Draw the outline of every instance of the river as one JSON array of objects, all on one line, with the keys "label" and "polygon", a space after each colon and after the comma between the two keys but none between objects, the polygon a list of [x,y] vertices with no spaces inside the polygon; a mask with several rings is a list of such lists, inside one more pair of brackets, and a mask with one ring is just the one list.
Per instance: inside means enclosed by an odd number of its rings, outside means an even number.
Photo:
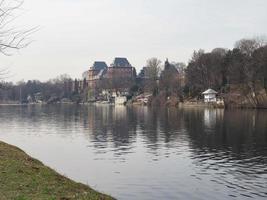
[{"label": "river", "polygon": [[62,105],[40,106],[0,106],[0,140],[18,146],[26,152],[62,174],[72,179],[89,185],[97,190],[111,195],[121,200],[184,199],[194,200],[199,199],[267,199],[267,110],[234,110],[212,109],[190,109],[131,107],[102,105],[88,106]]}]

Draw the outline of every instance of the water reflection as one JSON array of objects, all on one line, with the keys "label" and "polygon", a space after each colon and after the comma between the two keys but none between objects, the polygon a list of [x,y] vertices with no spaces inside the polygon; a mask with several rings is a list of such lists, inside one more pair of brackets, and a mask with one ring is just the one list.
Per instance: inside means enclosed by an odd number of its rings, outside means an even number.
[{"label": "water reflection", "polygon": [[63,173],[76,180],[88,183],[100,190],[111,194],[120,199],[236,199],[252,198],[263,199],[267,198],[267,111],[245,110],[199,109],[172,109],[139,107],[101,106],[85,106],[60,105],[56,106],[0,107],[0,138],[21,147],[31,154]]},{"label": "water reflection", "polygon": [[[195,174],[193,174],[196,178],[203,175],[207,175],[210,181],[223,185],[230,189],[229,195],[232,197],[244,196],[242,197],[266,197],[266,182],[267,184],[266,167],[267,159],[266,155],[267,151],[266,132],[267,129],[266,112],[262,111],[254,111],[250,110],[242,111],[227,111],[223,112],[216,110],[204,110],[204,124],[202,121],[203,117],[202,112],[198,110],[193,110],[194,114],[188,113],[185,116],[186,125],[190,139],[190,143],[192,154],[193,163],[197,166],[197,170]],[[194,118],[192,121],[192,115]]]}]

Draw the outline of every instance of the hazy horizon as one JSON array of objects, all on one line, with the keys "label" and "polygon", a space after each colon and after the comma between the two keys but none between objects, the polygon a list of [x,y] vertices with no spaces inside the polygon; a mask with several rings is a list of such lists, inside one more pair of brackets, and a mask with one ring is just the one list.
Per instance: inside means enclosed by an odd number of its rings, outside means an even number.
[{"label": "hazy horizon", "polygon": [[18,52],[13,52],[13,56],[8,57],[1,54],[0,68],[9,68],[11,76],[6,81],[15,81],[32,79],[47,80],[62,74],[68,74],[73,78],[80,78],[83,72],[95,61],[104,61],[109,65],[115,57],[127,57],[130,63],[139,71],[145,64],[147,59],[155,56],[163,61],[168,57],[170,61],[181,62],[188,62],[194,50],[202,49],[209,51],[216,47],[233,48],[234,43],[239,39],[267,35],[267,14],[266,10],[267,1],[259,0],[214,1],[210,0],[168,0],[164,1],[156,0],[89,0],[49,0],[45,1],[37,0],[25,0],[21,13],[13,24],[19,28],[40,27],[38,31],[31,36],[34,43]]}]

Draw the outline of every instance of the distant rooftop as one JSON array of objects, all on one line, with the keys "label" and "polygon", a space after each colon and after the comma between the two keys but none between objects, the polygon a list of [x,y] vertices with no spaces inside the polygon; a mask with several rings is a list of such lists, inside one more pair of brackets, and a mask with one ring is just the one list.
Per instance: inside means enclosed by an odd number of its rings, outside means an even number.
[{"label": "distant rooftop", "polygon": [[114,61],[111,66],[114,67],[131,67],[131,66],[128,60],[127,59],[127,58],[116,57],[114,60]]},{"label": "distant rooftop", "polygon": [[209,89],[202,93],[203,95],[208,94],[217,94],[217,92],[216,91],[212,89]]},{"label": "distant rooftop", "polygon": [[107,68],[108,67],[106,63],[102,61],[96,61],[95,63],[94,61],[93,68],[95,70],[99,70],[99,71]]}]

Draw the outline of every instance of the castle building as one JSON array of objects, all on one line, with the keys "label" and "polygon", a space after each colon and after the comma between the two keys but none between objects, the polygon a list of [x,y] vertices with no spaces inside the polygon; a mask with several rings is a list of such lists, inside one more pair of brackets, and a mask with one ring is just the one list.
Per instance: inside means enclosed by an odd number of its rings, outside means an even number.
[{"label": "castle building", "polygon": [[92,67],[90,67],[90,69],[84,72],[82,76],[83,78],[86,82],[88,87],[92,87],[91,88],[96,86],[97,82],[101,80],[106,72],[108,67],[106,63],[102,61],[97,61],[95,62],[94,62]]},{"label": "castle building", "polygon": [[110,66],[108,67],[106,63],[102,61],[97,61],[86,71],[82,74],[83,79],[82,84],[83,82],[83,88],[88,87],[88,88],[93,90],[94,91],[98,90],[98,92],[101,92],[101,90],[110,91],[114,91],[118,92],[119,91],[123,91],[124,92],[129,90],[131,86],[131,82],[136,78],[136,71],[134,67],[130,64],[127,58],[116,57]]},{"label": "castle building", "polygon": [[136,72],[134,67],[132,67],[132,66],[127,59],[128,58],[124,58],[116,57],[113,62],[110,66],[109,68],[108,66],[107,72],[105,75],[106,78],[111,79],[117,78],[120,79],[131,78],[135,78],[136,76]]}]

